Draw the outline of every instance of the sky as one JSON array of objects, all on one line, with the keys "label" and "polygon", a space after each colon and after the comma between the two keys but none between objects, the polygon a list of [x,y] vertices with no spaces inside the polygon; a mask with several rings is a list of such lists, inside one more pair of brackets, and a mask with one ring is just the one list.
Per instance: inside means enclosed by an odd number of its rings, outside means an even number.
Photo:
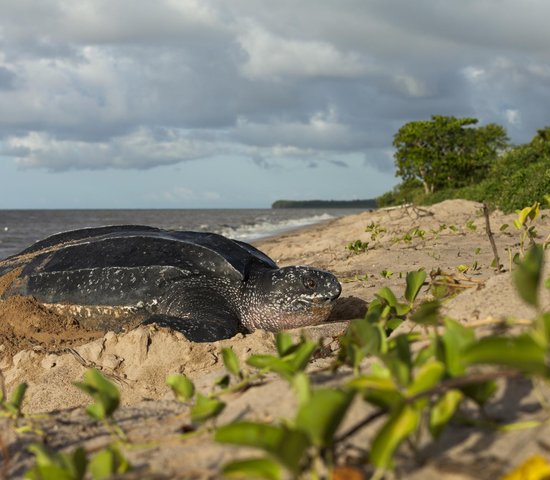
[{"label": "sky", "polygon": [[406,122],[444,115],[479,118],[481,124],[493,122],[503,125],[514,143],[528,142],[540,128],[550,125],[550,2],[543,0],[276,0],[0,0],[0,208],[226,208],[269,207],[276,199],[369,199],[390,190],[396,183],[392,144],[393,135]]}]

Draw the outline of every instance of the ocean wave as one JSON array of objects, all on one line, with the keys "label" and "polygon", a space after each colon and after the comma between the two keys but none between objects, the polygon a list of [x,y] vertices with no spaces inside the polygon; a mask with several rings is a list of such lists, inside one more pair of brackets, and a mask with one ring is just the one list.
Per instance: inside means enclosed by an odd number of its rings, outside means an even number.
[{"label": "ocean wave", "polygon": [[244,241],[248,241],[255,240],[283,233],[297,228],[322,222],[335,218],[335,217],[327,213],[302,218],[277,221],[260,221],[255,223],[240,225],[236,227],[225,225],[216,232],[233,239]]}]

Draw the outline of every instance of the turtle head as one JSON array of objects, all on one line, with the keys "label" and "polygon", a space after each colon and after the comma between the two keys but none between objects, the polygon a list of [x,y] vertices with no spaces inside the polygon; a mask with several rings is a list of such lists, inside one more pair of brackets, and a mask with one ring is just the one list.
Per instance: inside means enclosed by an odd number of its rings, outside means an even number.
[{"label": "turtle head", "polygon": [[243,324],[251,330],[259,328],[264,330],[277,331],[322,323],[328,318],[334,302],[339,296],[341,292],[341,286],[336,277],[328,272],[305,266],[292,266],[269,270],[264,270],[249,281],[249,292],[248,307],[242,318]]}]

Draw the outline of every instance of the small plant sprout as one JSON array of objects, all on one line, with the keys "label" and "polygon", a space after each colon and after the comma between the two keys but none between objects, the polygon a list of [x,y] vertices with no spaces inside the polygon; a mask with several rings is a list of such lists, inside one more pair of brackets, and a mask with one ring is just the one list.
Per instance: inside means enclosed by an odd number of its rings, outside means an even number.
[{"label": "small plant sprout", "polygon": [[358,239],[353,242],[349,243],[345,248],[355,254],[365,253],[368,252],[369,248],[369,242],[364,242]]},{"label": "small plant sprout", "polygon": [[0,389],[0,416],[6,416],[12,418],[16,426],[18,421],[22,415],[22,407],[26,391],[28,387],[27,383],[20,383],[13,391],[9,399],[6,399],[3,389]]},{"label": "small plant sprout", "polygon": [[218,416],[225,409],[225,403],[219,399],[214,395],[206,396],[196,391],[194,384],[187,376],[180,374],[172,374],[166,378],[166,383],[171,389],[178,401],[190,403],[190,416],[193,423],[201,424]]},{"label": "small plant sprout", "polygon": [[465,225],[467,229],[468,229],[473,232],[477,230],[477,227],[472,219],[471,219],[467,221]]},{"label": "small plant sprout", "polygon": [[120,394],[118,388],[106,378],[96,369],[90,368],[84,373],[84,382],[74,382],[75,386],[91,396],[96,402],[86,407],[86,412],[91,418],[102,422],[123,442],[127,441],[126,435],[118,424],[114,421],[113,416],[114,412],[118,409],[120,402]]},{"label": "small plant sprout", "polygon": [[383,278],[388,279],[392,277],[394,273],[394,272],[390,270],[385,269],[381,271],[380,274],[382,277]]},{"label": "small plant sprout", "polygon": [[372,241],[376,241],[381,234],[387,232],[387,228],[381,227],[379,223],[375,223],[373,220],[366,228],[365,231],[371,233],[371,239]]},{"label": "small plant sprout", "polygon": [[101,450],[89,459],[84,448],[78,447],[70,453],[54,451],[41,444],[30,444],[28,449],[35,457],[36,461],[34,466],[27,471],[24,478],[32,480],[83,480],[89,471],[93,480],[100,480],[109,479],[127,472],[131,470],[131,465],[121,452],[116,446],[111,445]]},{"label": "small plant sprout", "polygon": [[532,223],[536,220],[540,213],[540,202],[535,202],[532,206],[523,208],[522,210],[517,210],[516,212],[518,216],[513,222],[514,227],[520,232],[520,253],[523,258],[525,251],[525,241],[528,240],[530,245],[534,245],[534,240],[537,236],[535,225]]}]

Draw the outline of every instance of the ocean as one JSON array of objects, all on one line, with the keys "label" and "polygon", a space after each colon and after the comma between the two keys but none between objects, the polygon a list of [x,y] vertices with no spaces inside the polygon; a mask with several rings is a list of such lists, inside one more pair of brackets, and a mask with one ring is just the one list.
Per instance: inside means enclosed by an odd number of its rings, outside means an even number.
[{"label": "ocean", "polygon": [[14,254],[35,242],[55,233],[87,227],[124,224],[147,225],[168,229],[186,230],[219,233],[231,238],[246,241],[251,241],[285,232],[292,229],[321,222],[346,215],[357,213],[361,211],[356,209],[156,209],[152,210],[0,210],[0,259]]}]

